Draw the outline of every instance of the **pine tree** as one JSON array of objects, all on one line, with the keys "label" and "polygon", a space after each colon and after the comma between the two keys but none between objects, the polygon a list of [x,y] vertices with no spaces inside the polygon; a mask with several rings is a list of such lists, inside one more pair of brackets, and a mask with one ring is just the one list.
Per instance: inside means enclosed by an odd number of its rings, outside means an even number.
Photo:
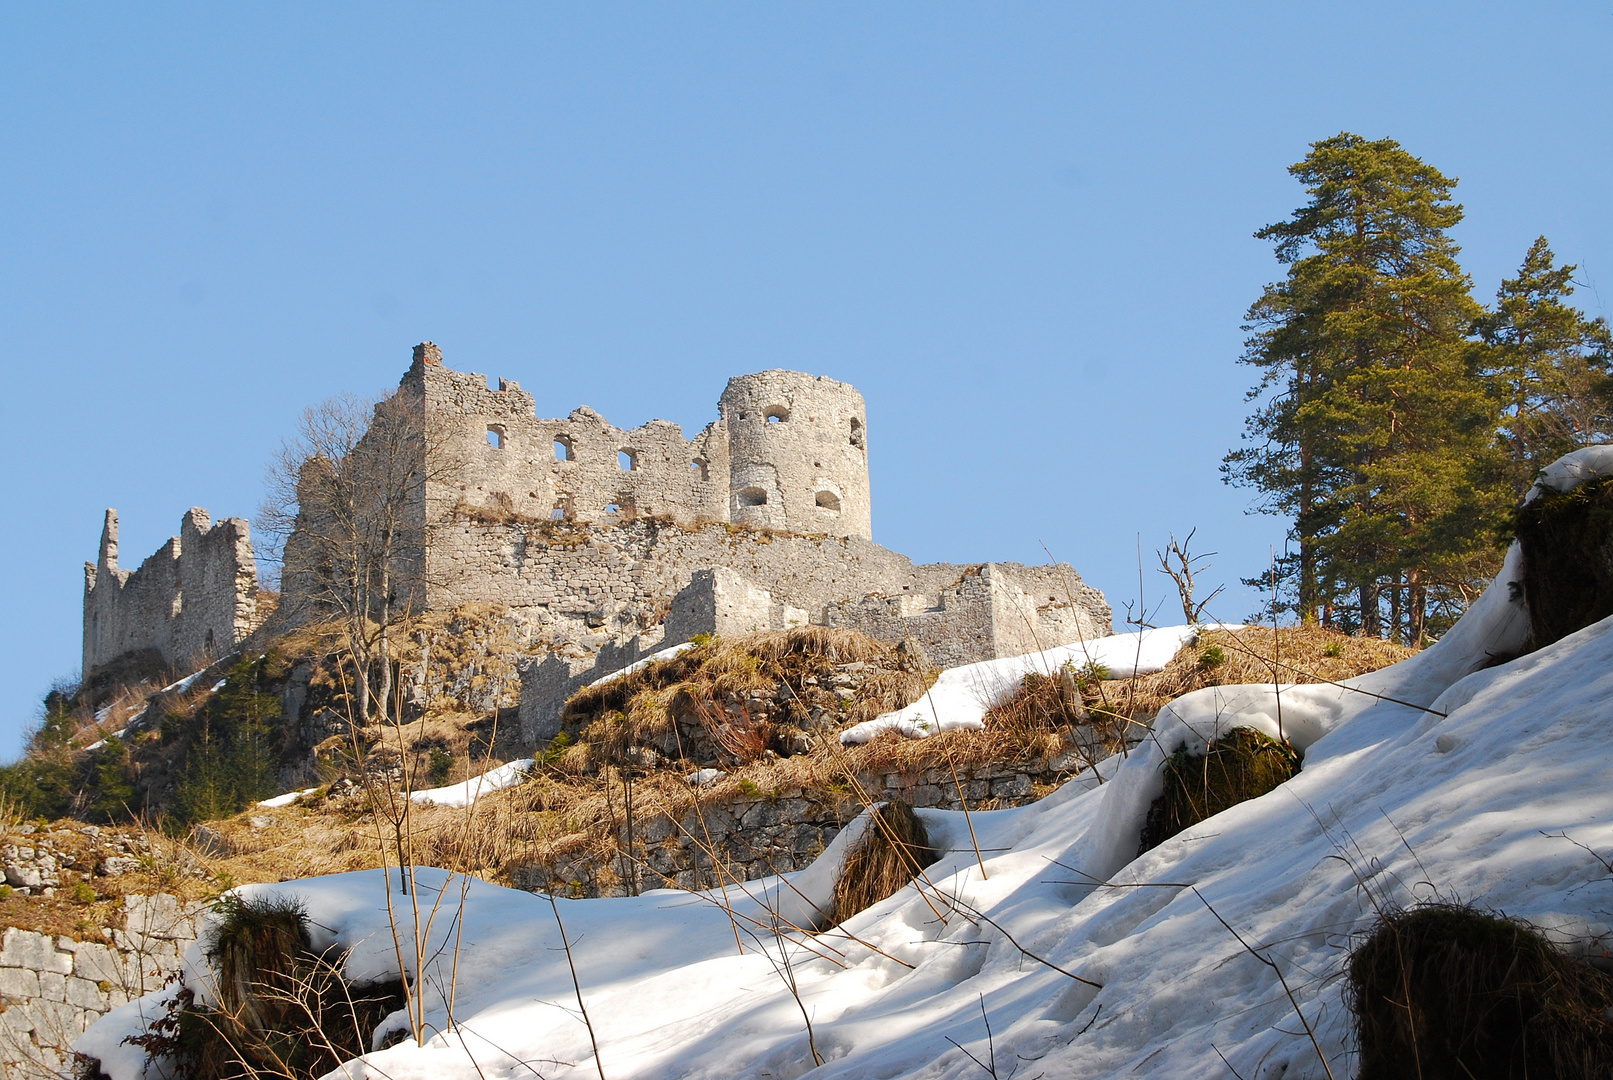
[{"label": "pine tree", "polygon": [[1496,556],[1489,526],[1505,509],[1494,437],[1497,408],[1478,373],[1467,335],[1480,313],[1448,232],[1463,216],[1449,196],[1456,183],[1387,139],[1373,141],[1345,132],[1313,144],[1306,158],[1289,169],[1311,196],[1289,219],[1258,231],[1288,268],[1286,280],[1270,285],[1248,311],[1243,361],[1261,372],[1250,399],[1261,403],[1246,422],[1245,447],[1226,456],[1225,478],[1260,491],[1260,509],[1294,517],[1294,609],[1301,619],[1417,640],[1429,628],[1427,619],[1454,614]]},{"label": "pine tree", "polygon": [[1576,447],[1613,439],[1613,337],[1604,318],[1588,319],[1565,301],[1572,295],[1574,265],[1558,266],[1544,235],[1533,242],[1515,278],[1503,280],[1493,310],[1479,319],[1475,329],[1485,345],[1483,364],[1502,406],[1502,435],[1509,453],[1513,493],[1520,496],[1532,482],[1538,469]]}]

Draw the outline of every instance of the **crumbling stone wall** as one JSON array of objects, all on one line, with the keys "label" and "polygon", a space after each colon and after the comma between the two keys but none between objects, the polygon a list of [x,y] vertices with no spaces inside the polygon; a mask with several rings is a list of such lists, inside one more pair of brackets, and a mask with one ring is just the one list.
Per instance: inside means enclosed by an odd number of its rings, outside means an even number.
[{"label": "crumbling stone wall", "polygon": [[[857,541],[761,536],[753,559],[729,559],[771,575],[768,589],[755,578],[726,566],[694,570],[659,627],[643,625],[656,609],[637,596],[618,607],[605,603],[587,613],[601,632],[552,640],[548,654],[538,653],[521,664],[520,722],[523,741],[534,745],[559,733],[561,707],[572,693],[652,653],[704,634],[728,635],[817,623],[856,629],[884,641],[918,646],[924,664],[948,668],[1001,656],[1017,655],[1108,633],[1110,612],[1099,593],[1083,585],[1070,567],[1027,568],[1013,564],[905,566],[878,559],[866,565],[856,557]],[[824,584],[855,597],[865,588],[903,579],[908,590],[892,597],[881,592],[819,604],[826,593],[809,591]],[[791,593],[796,574],[803,574],[807,593]],[[1056,592],[1049,583],[1055,575],[1062,584]],[[797,607],[786,596],[815,606]]]},{"label": "crumbling stone wall", "polygon": [[0,1074],[18,1077],[59,1075],[71,1059],[71,1043],[105,1013],[158,988],[179,971],[185,949],[196,939],[204,904],[182,902],[169,894],[126,896],[118,925],[100,928],[84,940],[8,927],[0,940]]},{"label": "crumbling stone wall", "polygon": [[[844,793],[785,788],[778,791],[703,802],[674,820],[662,814],[633,822],[631,858],[601,858],[597,852],[583,851],[531,866],[516,876],[518,887],[581,896],[616,896],[657,888],[712,889],[720,883],[755,879],[807,867],[863,808],[863,803]],[[897,797],[918,807],[976,811],[1027,805],[1083,767],[1084,760],[1072,753],[1056,758],[958,767],[956,782],[950,767],[863,774],[857,779],[874,802]],[[622,852],[627,851],[628,833],[624,820],[616,838]],[[712,864],[711,851],[723,862],[720,872]]]},{"label": "crumbling stone wall", "polygon": [[820,376],[777,370],[732,378],[718,402],[719,418],[689,440],[677,424],[658,419],[631,430],[618,429],[593,410],[582,406],[563,419],[537,417],[534,397],[509,379],[490,390],[484,376],[447,369],[435,344],[422,343],[400,389],[420,404],[425,432],[427,520],[442,522],[457,512],[486,516],[608,524],[650,514],[686,523],[705,521],[733,522],[794,532],[869,537],[871,528],[864,403],[854,387]]},{"label": "crumbling stone wall", "polygon": [[85,567],[82,671],[87,678],[98,667],[134,650],[156,649],[169,664],[179,666],[228,653],[250,634],[258,622],[257,579],[248,523],[242,518],[227,518],[214,525],[205,509],[192,507],[183,517],[180,533],[132,572],[118,567],[118,516],[114,508],[106,511],[98,561]]}]

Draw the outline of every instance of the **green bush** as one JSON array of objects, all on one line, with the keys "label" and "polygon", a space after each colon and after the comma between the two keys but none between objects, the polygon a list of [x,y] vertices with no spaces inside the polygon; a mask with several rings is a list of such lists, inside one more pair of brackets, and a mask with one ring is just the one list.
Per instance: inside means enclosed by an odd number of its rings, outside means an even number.
[{"label": "green bush", "polygon": [[431,783],[435,786],[440,786],[444,784],[450,775],[453,765],[453,756],[445,747],[435,746],[430,749],[428,756],[428,767]]},{"label": "green bush", "polygon": [[1206,670],[1212,669],[1226,662],[1226,656],[1224,650],[1218,645],[1212,644],[1201,651],[1198,660],[1199,667]]},{"label": "green bush", "polygon": [[243,658],[228,674],[224,685],[190,721],[173,726],[174,737],[182,741],[181,759],[174,810],[175,823],[184,824],[227,817],[276,792],[281,735],[277,729],[282,712],[279,698],[257,689],[262,663]]}]

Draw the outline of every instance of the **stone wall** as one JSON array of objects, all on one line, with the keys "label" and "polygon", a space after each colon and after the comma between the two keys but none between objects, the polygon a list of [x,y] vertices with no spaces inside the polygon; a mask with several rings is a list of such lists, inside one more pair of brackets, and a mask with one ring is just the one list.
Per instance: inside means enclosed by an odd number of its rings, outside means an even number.
[{"label": "stone wall", "polygon": [[135,650],[156,649],[169,664],[187,667],[199,660],[227,654],[251,633],[257,622],[257,579],[248,523],[242,518],[227,518],[214,525],[205,509],[193,508],[184,515],[180,533],[132,572],[118,567],[118,515],[112,508],[106,511],[98,561],[85,567],[82,673],[87,679],[97,667]]},{"label": "stone wall", "polygon": [[71,1059],[70,1044],[106,1012],[162,986],[179,970],[185,949],[197,938],[199,920],[206,905],[182,903],[169,894],[125,897],[119,925],[101,928],[98,936],[84,940],[8,927],[0,940],[0,1072],[9,1077],[56,1076]]},{"label": "stone wall", "polygon": [[[721,883],[754,879],[807,867],[864,806],[848,794],[788,788],[775,792],[710,801],[689,810],[676,821],[662,814],[633,822],[631,858],[606,858],[583,852],[530,867],[517,876],[518,887],[582,896],[614,896],[656,888],[710,889]],[[918,807],[973,811],[1027,805],[1083,767],[1077,754],[1059,758],[958,767],[957,783],[949,767],[862,775],[857,780],[875,802],[896,797]],[[616,836],[620,851],[628,851],[628,832],[624,821]],[[720,875],[713,867],[708,851],[716,851],[724,865]]]},{"label": "stone wall", "polygon": [[[468,522],[456,526],[453,545],[465,561],[499,572],[492,593],[522,612],[532,627],[533,657],[522,665],[521,722],[524,741],[538,742],[558,732],[559,707],[571,692],[658,649],[703,633],[731,633],[746,629],[779,629],[804,622],[852,627],[887,642],[917,641],[931,664],[943,667],[1027,652],[1109,633],[1109,605],[1069,567],[1028,568],[1013,564],[916,566],[909,559],[863,539],[759,533],[716,525],[687,528],[654,521],[636,521],[610,529],[561,530]],[[480,599],[456,593],[458,604]]]},{"label": "stone wall", "polygon": [[[695,571],[716,566],[736,571],[766,589],[777,602],[804,609],[813,623],[824,623],[829,607],[873,595],[906,598],[914,612],[938,607],[941,594],[981,567],[952,564],[915,565],[910,559],[866,540],[842,537],[768,534],[716,525],[689,528],[641,519],[606,529],[459,521],[435,535],[436,557],[468,568],[432,588],[432,609],[447,609],[469,603],[503,603],[563,636],[603,640],[647,631],[660,625],[674,596],[691,581]],[[1047,574],[1015,564],[992,564],[992,578],[1015,582],[1032,601],[1040,638],[1049,645],[1074,640],[1077,625],[1089,636],[1108,634],[1110,611],[1100,592],[1087,586],[1068,565],[1052,568],[1070,586],[1032,590],[1019,583],[1040,585]]]}]

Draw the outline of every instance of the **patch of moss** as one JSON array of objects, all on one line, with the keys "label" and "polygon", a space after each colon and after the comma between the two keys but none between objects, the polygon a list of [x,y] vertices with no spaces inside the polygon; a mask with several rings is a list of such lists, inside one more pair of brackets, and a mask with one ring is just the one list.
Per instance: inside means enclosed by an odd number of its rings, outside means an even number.
[{"label": "patch of moss", "polygon": [[1152,803],[1140,838],[1139,855],[1184,830],[1239,803],[1271,791],[1300,771],[1301,757],[1287,742],[1275,740],[1249,728],[1236,728],[1211,743],[1204,754],[1192,754],[1183,749],[1170,757],[1165,764],[1165,792]]},{"label": "patch of moss", "polygon": [[1360,1049],[1359,1080],[1508,1080],[1525,1077],[1613,1078],[1613,1027],[1606,1014],[1613,1001],[1613,978],[1562,952],[1536,930],[1523,923],[1461,905],[1433,904],[1385,914],[1353,950],[1348,967],[1348,1001],[1355,1015]]}]

